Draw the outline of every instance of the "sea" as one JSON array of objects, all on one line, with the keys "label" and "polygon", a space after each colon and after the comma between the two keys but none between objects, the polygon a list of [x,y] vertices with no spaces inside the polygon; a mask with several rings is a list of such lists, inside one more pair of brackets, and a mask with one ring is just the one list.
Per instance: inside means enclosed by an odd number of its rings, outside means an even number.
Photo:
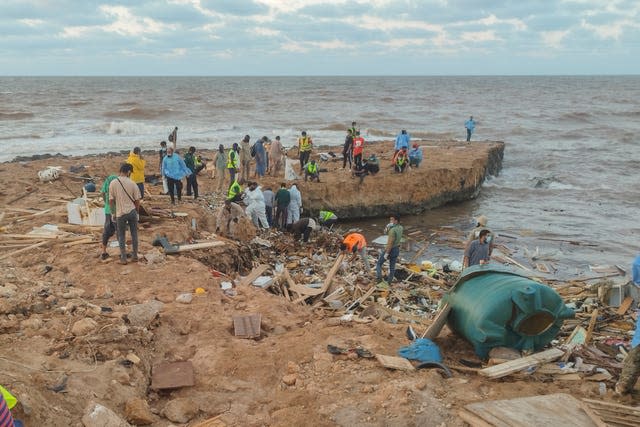
[{"label": "sea", "polygon": [[[299,133],[305,129],[319,145],[341,145],[347,128],[354,120],[368,141],[392,139],[405,128],[414,140],[465,140],[464,122],[472,115],[477,122],[472,141],[505,141],[504,167],[498,176],[487,178],[477,199],[402,218],[410,228],[423,230],[423,238],[417,245],[432,242],[421,258],[460,259],[462,251],[438,249],[438,230],[466,231],[474,226],[474,218],[484,214],[513,259],[531,269],[541,262],[554,275],[585,277],[606,275],[607,267],[618,265],[626,271],[639,250],[640,154],[640,76],[572,76],[382,77],[0,77],[0,162],[42,153],[77,155],[129,150],[134,146],[154,150],[177,125],[179,145],[215,149],[220,143],[227,147],[247,134],[253,138],[280,135],[285,146],[293,146]],[[380,233],[386,219],[360,221],[369,235]]]}]

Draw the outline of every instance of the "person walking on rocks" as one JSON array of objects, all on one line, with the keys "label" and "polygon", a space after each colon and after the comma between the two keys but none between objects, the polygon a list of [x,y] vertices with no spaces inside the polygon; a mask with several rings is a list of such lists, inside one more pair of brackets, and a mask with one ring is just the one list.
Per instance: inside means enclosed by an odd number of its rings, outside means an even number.
[{"label": "person walking on rocks", "polygon": [[229,172],[230,178],[230,183],[233,183],[236,179],[236,174],[238,173],[240,166],[240,149],[238,144],[234,143],[230,149],[227,156],[227,162],[226,167]]},{"label": "person walking on rocks", "polygon": [[283,148],[281,142],[280,136],[276,136],[274,141],[272,142],[269,153],[270,161],[270,174],[273,176],[277,176],[281,169],[283,164],[283,157],[284,153]]},{"label": "person walking on rocks", "polygon": [[[631,348],[624,359],[622,371],[614,389],[617,394],[624,395],[632,392],[637,381],[640,376],[640,313],[636,313],[637,315],[634,335],[630,344]],[[636,287],[640,287],[640,254],[635,259],[632,268],[632,279],[633,283]]]},{"label": "person walking on rocks", "polygon": [[177,195],[178,201],[181,201],[183,184],[182,183],[182,179],[187,176],[191,175],[191,171],[186,166],[183,159],[178,154],[174,153],[174,149],[170,146],[167,150],[167,155],[163,160],[163,173],[167,180],[170,198],[171,198],[171,204],[175,205],[175,198]]},{"label": "person walking on rocks", "polygon": [[371,270],[370,265],[368,259],[366,246],[367,244],[365,237],[361,234],[357,233],[349,233],[344,239],[339,248],[346,254],[351,254],[352,256],[349,262],[353,262],[358,254],[359,254],[362,260],[366,270],[366,273],[369,274]]},{"label": "person walking on rocks", "polygon": [[308,137],[306,131],[302,131],[301,136],[298,140],[299,156],[300,168],[300,172],[302,172],[304,167],[309,161],[310,156],[312,149],[312,145],[313,143],[311,137]]},{"label": "person walking on rocks", "polygon": [[[400,248],[403,232],[403,228],[400,224],[400,217],[396,214],[390,216],[390,223],[386,226],[386,230],[388,238],[384,251],[381,251],[376,266],[376,280],[382,284],[387,285],[392,283],[395,273],[395,267],[397,259],[399,255]],[[386,281],[383,281],[382,276],[382,266],[388,258],[389,262],[389,273]]]},{"label": "person walking on rocks", "polygon": [[129,177],[132,172],[132,166],[127,163],[123,163],[120,168],[118,177],[111,181],[109,185],[109,200],[111,212],[115,212],[116,216],[116,226],[120,252],[120,264],[127,264],[126,244],[125,235],[127,226],[130,231],[132,243],[132,261],[138,261],[138,213],[140,202],[140,191],[138,187]]},{"label": "person walking on rocks", "polygon": [[465,126],[467,134],[466,142],[470,142],[471,135],[472,135],[475,129],[476,124],[473,118],[473,116],[469,116],[471,117],[465,122]]},{"label": "person walking on rocks", "polygon": [[108,259],[109,255],[107,251],[107,247],[109,240],[116,232],[116,223],[114,222],[109,199],[109,186],[112,181],[118,177],[112,174],[106,178],[101,188],[100,192],[103,197],[104,203],[105,222],[104,224],[101,243],[102,251],[100,256],[102,260]]},{"label": "person walking on rocks", "polygon": [[292,184],[289,191],[291,198],[287,211],[288,213],[287,224],[292,224],[300,219],[300,215],[302,211],[302,204],[301,193],[297,188],[296,184]]},{"label": "person walking on rocks", "polygon": [[225,175],[226,161],[226,157],[224,149],[224,145],[220,144],[217,151],[213,162],[215,168],[215,172],[212,172],[212,179],[215,173],[215,178],[217,181],[216,192],[222,192],[224,188]]},{"label": "person walking on rocks", "polygon": [[138,186],[141,194],[141,198],[144,198],[144,190],[145,172],[146,160],[142,159],[141,151],[140,147],[135,147],[129,154],[128,158],[126,162],[132,165],[133,169],[131,176],[131,180],[135,182]]},{"label": "person walking on rocks", "polygon": [[239,180],[243,184],[249,181],[249,177],[250,166],[251,160],[251,155],[250,136],[246,134],[240,144],[240,170],[241,176]]},{"label": "person walking on rocks", "polygon": [[287,223],[288,217],[288,208],[290,204],[291,198],[290,192],[286,187],[286,183],[281,183],[281,187],[275,194],[274,198],[276,205],[276,211],[275,224],[278,229],[285,229]]}]

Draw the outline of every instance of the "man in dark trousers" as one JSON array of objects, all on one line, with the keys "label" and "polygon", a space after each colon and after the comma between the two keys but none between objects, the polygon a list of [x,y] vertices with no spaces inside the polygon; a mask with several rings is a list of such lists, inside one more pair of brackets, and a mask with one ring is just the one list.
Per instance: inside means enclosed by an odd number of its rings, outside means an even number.
[{"label": "man in dark trousers", "polygon": [[274,197],[276,204],[276,213],[275,224],[278,229],[284,229],[286,224],[288,212],[287,212],[291,199],[290,193],[286,187],[286,183],[281,183],[281,187],[276,193]]},{"label": "man in dark trousers", "polygon": [[116,226],[120,252],[120,264],[127,264],[126,245],[125,234],[127,226],[130,230],[132,245],[132,261],[138,261],[138,213],[141,195],[138,186],[128,177],[131,175],[133,168],[129,163],[123,163],[120,168],[118,177],[109,183],[109,200],[111,212],[116,214]]},{"label": "man in dark trousers", "polygon": [[351,170],[352,167],[353,143],[353,137],[352,130],[348,128],[343,148],[343,169],[345,169],[348,161]]},{"label": "man in dark trousers", "polygon": [[300,220],[288,225],[287,230],[293,234],[295,239],[298,240],[302,237],[304,243],[308,242],[310,235],[313,230],[320,229],[316,222],[312,219],[307,217],[308,218],[301,218]]}]

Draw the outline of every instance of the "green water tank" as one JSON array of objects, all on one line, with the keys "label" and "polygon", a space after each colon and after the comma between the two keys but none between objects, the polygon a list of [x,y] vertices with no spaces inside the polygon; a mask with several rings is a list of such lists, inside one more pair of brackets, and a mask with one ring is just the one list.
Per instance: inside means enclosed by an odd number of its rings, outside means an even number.
[{"label": "green water tank", "polygon": [[572,309],[566,307],[560,296],[552,288],[529,279],[524,271],[491,264],[484,264],[465,269],[452,289],[443,299],[452,306],[447,321],[451,329],[471,342],[477,355],[483,359],[487,358],[490,350],[495,347],[506,347],[521,350],[539,351],[554,338],[560,329],[564,319],[573,318],[575,314]]}]

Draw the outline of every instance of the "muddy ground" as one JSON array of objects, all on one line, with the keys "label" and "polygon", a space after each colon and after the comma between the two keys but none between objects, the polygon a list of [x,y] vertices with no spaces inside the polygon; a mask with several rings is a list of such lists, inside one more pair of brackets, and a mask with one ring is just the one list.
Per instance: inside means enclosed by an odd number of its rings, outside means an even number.
[{"label": "muddy ground", "polygon": [[[516,374],[500,380],[481,379],[472,368],[455,370],[451,379],[434,370],[398,371],[385,369],[374,359],[328,353],[327,344],[348,348],[361,346],[375,353],[393,355],[408,342],[404,332],[410,322],[420,334],[430,322],[430,316],[413,317],[386,315],[365,323],[335,321],[343,312],[293,302],[274,291],[238,282],[260,264],[270,265],[269,275],[278,263],[289,266],[295,283],[323,280],[332,265],[341,236],[337,233],[314,234],[309,244],[295,242],[291,236],[274,230],[258,234],[272,246],[250,241],[257,233],[247,224],[239,241],[224,240],[225,246],[166,255],[151,244],[156,235],[165,235],[175,244],[215,238],[215,211],[222,199],[209,172],[203,171],[199,179],[201,199],[186,198],[172,209],[166,196],[160,196],[161,186],[147,186],[150,195],[144,203],[146,209],[161,213],[181,212],[187,216],[156,215],[140,224],[140,263],[117,264],[118,249],[110,246],[108,260],[98,258],[101,227],[67,226],[66,202],[81,195],[83,173],[98,178],[98,185],[126,159],[126,154],[113,153],[95,157],[61,157],[0,164],[0,205],[3,211],[0,258],[0,382],[21,400],[14,413],[29,426],[80,426],[90,402],[100,403],[123,418],[154,426],[191,425],[216,417],[209,426],[463,426],[456,410],[471,402],[559,392],[598,399],[598,382],[556,381],[550,376]],[[152,368],[161,362],[190,361],[194,367],[195,385],[166,391],[151,389]],[[445,329],[436,340],[448,365],[461,366],[460,360],[479,362],[470,344]],[[339,200],[340,183],[353,179],[336,163],[329,163],[320,183],[301,183],[301,192],[311,201],[314,185]],[[26,246],[19,236],[45,224],[55,224],[67,235],[15,254]],[[261,333],[257,339],[235,338],[232,316],[261,313]],[[364,274],[358,261],[338,272],[333,285],[348,284],[365,290],[374,285],[372,276]],[[60,166],[67,172],[51,183],[39,183],[36,173],[47,166]],[[393,174],[385,164],[380,176],[366,178],[367,183],[385,191]],[[411,286],[429,287],[434,304],[445,288],[418,281]],[[147,174],[157,173],[157,156],[150,152]],[[233,292],[222,292],[221,282],[238,280]],[[194,296],[189,305],[175,301],[184,292]],[[433,156],[433,163],[444,169],[450,159]],[[93,236],[93,242],[77,244],[79,236]],[[260,183],[275,186],[281,179],[269,178]],[[407,185],[421,185],[419,180],[407,180]],[[449,284],[456,275],[441,276]],[[70,167],[85,167],[71,174]]]}]

